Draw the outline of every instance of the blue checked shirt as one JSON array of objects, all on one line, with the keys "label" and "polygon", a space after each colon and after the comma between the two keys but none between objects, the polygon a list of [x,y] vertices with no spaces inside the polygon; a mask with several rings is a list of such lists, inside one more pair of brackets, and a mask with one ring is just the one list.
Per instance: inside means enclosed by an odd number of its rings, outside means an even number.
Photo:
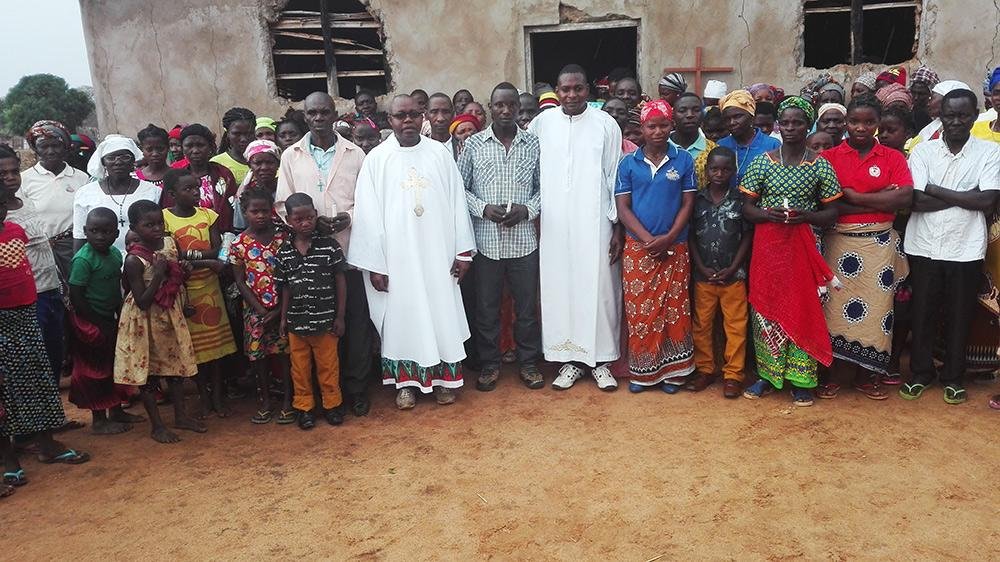
[{"label": "blue checked shirt", "polygon": [[[471,215],[479,254],[495,260],[524,257],[539,248],[534,219],[540,214],[540,147],[538,138],[532,134],[518,129],[509,153],[490,127],[467,139],[458,161],[458,167],[463,178],[469,211]],[[512,227],[508,228],[483,218],[483,212],[486,205],[491,204],[506,208],[509,203],[525,205],[528,210],[528,219]]]}]

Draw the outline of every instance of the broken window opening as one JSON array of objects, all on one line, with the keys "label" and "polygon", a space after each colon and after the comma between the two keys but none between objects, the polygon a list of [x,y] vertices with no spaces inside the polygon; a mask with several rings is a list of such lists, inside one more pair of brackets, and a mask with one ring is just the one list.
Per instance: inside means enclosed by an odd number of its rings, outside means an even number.
[{"label": "broken window opening", "polygon": [[[380,95],[388,93],[390,80],[384,49],[384,36],[381,24],[359,0],[290,0],[270,28],[273,42],[272,54],[278,95],[293,101],[301,101],[312,92],[325,91],[336,97],[352,98],[362,88]],[[324,20],[329,30],[328,36],[324,37],[323,24]]]},{"label": "broken window opening", "polygon": [[[886,65],[896,64],[912,59],[917,49],[919,16],[922,4],[921,0],[807,0],[804,4],[804,29],[803,33],[804,53],[803,66],[826,69],[841,64],[853,64],[870,63]],[[857,4],[860,11],[856,23],[852,24],[852,4]]]},{"label": "broken window opening", "polygon": [[528,54],[529,90],[534,82],[545,82],[555,86],[558,72],[568,63],[578,64],[585,69],[591,83],[618,67],[628,69],[634,77],[638,68],[638,20],[578,23],[532,28],[526,28]]}]

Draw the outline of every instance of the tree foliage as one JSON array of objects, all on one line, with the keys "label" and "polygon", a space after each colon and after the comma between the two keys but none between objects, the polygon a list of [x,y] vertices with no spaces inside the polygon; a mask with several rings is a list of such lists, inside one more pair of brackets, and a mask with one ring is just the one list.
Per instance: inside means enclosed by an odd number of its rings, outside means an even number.
[{"label": "tree foliage", "polygon": [[0,107],[0,115],[5,133],[23,135],[32,124],[39,120],[48,119],[60,121],[71,131],[75,130],[94,109],[94,102],[85,92],[70,88],[63,78],[49,74],[23,76],[18,83],[9,90]]}]

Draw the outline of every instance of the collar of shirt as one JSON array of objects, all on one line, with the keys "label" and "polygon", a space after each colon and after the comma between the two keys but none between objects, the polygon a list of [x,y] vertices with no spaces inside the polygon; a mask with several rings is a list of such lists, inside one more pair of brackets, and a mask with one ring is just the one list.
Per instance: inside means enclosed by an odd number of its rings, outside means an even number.
[{"label": "collar of shirt", "polygon": [[65,163],[63,170],[58,174],[54,174],[49,170],[42,166],[41,163],[36,163],[33,167],[38,174],[51,176],[57,179],[64,177],[70,177],[77,173],[78,171],[67,163]]},{"label": "collar of shirt", "polygon": [[331,154],[337,149],[338,134],[334,131],[334,142],[329,148],[323,149],[311,143],[311,132],[306,132],[306,145],[313,156],[317,159],[326,155]]},{"label": "collar of shirt", "polygon": [[676,143],[672,139],[670,142],[679,148],[691,152],[689,151],[693,150],[698,153],[703,152],[706,148],[707,142],[707,138],[699,128],[698,137],[693,143],[688,146],[682,146]]},{"label": "collar of shirt", "polygon": [[725,192],[723,197],[717,205],[710,196],[710,190],[706,184],[706,187],[700,189],[696,192],[696,196],[704,199],[714,206],[718,206],[737,196],[737,190],[729,187]]},{"label": "collar of shirt", "polygon": [[651,176],[655,176],[658,171],[671,160],[672,157],[676,157],[677,153],[678,147],[669,142],[667,144],[667,149],[663,159],[658,165],[649,160],[645,155],[644,148],[640,148],[632,153],[632,157],[638,161],[644,163],[649,166],[651,172]]},{"label": "collar of shirt", "polygon": [[[492,125],[484,129],[484,141],[492,140],[502,144],[502,143],[495,133]],[[515,135],[512,141],[511,146],[524,140],[525,132],[515,125]]]}]

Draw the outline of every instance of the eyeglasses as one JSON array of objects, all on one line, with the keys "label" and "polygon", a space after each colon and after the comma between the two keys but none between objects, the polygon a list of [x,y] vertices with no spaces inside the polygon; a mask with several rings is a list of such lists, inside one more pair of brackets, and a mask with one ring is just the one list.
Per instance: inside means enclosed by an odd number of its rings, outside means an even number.
[{"label": "eyeglasses", "polygon": [[124,154],[112,155],[108,155],[103,157],[104,162],[111,163],[125,163],[134,161],[135,157],[130,153],[122,153]]},{"label": "eyeglasses", "polygon": [[390,114],[391,117],[397,120],[403,121],[408,117],[413,120],[423,117],[423,113],[419,111],[414,110],[409,112],[399,112]]}]

